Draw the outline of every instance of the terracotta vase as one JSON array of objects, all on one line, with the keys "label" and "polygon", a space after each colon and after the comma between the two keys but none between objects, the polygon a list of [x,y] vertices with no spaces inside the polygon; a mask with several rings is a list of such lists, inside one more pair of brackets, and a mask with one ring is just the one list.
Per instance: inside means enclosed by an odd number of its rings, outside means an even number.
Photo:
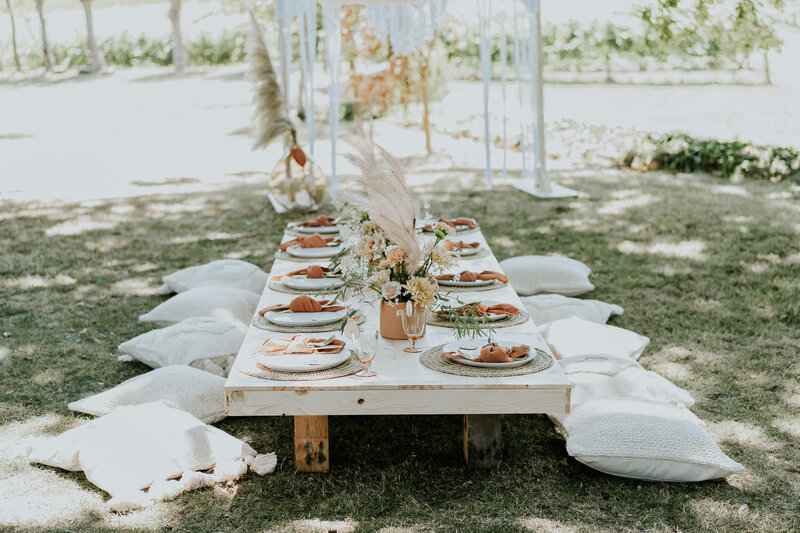
[{"label": "terracotta vase", "polygon": [[[403,330],[401,318],[398,313],[399,310],[405,311],[405,302],[398,304],[382,300],[380,311],[380,333],[383,338],[397,340],[408,340]],[[424,312],[425,307],[417,303],[414,307],[416,312]],[[426,327],[422,334],[423,337],[426,332]]]}]

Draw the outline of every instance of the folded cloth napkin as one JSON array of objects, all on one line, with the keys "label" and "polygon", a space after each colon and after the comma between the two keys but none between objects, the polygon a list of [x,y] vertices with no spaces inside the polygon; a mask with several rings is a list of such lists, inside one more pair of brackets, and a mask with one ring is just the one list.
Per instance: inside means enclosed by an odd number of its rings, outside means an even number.
[{"label": "folded cloth napkin", "polygon": [[459,250],[470,248],[478,248],[481,244],[478,242],[466,243],[463,241],[453,242],[455,241],[445,240],[443,244],[444,249],[448,251]]},{"label": "folded cloth napkin", "polygon": [[[472,360],[477,362],[494,363],[500,363],[511,362],[515,360],[527,357],[530,352],[530,346],[524,345],[514,346],[510,348],[505,348],[494,342],[482,346],[479,358]],[[443,358],[452,359],[468,359],[456,352],[445,352],[441,354]]]},{"label": "folded cloth napkin", "polygon": [[306,338],[304,334],[299,334],[287,339],[272,339],[268,338],[256,352],[267,355],[282,354],[333,354],[340,353],[346,344],[343,340],[335,339],[328,344],[321,347],[317,345],[324,343],[326,339]]},{"label": "folded cloth napkin", "polygon": [[[473,220],[469,218],[463,218],[449,219],[442,217],[437,220],[437,222],[442,222],[447,224],[454,228],[458,226],[466,226],[471,229],[477,228],[477,223]],[[430,231],[434,229],[432,223],[427,225],[420,228],[425,231]]]},{"label": "folded cloth napkin", "polygon": [[280,249],[284,251],[294,245],[300,245],[301,248],[310,248],[325,247],[338,239],[334,237],[323,238],[318,232],[308,237],[299,237],[285,242],[280,245]]},{"label": "folded cloth napkin", "polygon": [[316,265],[310,265],[309,267],[302,269],[289,272],[283,275],[273,277],[274,281],[286,276],[288,277],[298,275],[304,275],[308,278],[324,278],[326,274],[330,272],[329,268]]},{"label": "folded cloth napkin", "polygon": [[336,305],[335,300],[325,300],[319,301],[307,295],[302,295],[295,298],[288,304],[278,304],[263,309],[259,311],[259,315],[263,316],[267,313],[273,311],[278,311],[289,310],[294,313],[303,312],[333,312],[345,309],[345,307],[340,305]]},{"label": "folded cloth napkin", "polygon": [[335,221],[335,217],[329,216],[321,215],[316,218],[300,222],[294,224],[295,227],[313,227],[328,226],[332,226],[334,221]]},{"label": "folded cloth napkin", "polygon": [[508,304],[494,304],[490,305],[478,302],[471,302],[461,307],[447,310],[437,310],[436,313],[440,315],[456,314],[463,315],[469,314],[470,309],[474,309],[474,314],[481,317],[485,317],[491,314],[503,314],[516,315],[520,313],[519,309],[512,305]]},{"label": "folded cloth napkin", "polygon": [[[470,282],[480,280],[496,280],[505,283],[509,282],[507,276],[497,272],[487,270],[479,273],[468,271],[462,271],[459,275],[459,281]],[[455,274],[444,274],[434,277],[438,280],[454,280],[456,276]]]}]

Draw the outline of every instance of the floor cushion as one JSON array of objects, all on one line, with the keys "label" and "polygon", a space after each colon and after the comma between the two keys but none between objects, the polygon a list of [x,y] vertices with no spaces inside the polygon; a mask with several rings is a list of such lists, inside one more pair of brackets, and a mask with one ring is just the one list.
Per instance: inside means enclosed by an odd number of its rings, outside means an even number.
[{"label": "floor cushion", "polygon": [[628,478],[656,481],[693,482],[721,478],[744,470],[743,466],[726,456],[701,427],[697,418],[688,409],[665,403],[625,399],[595,401],[582,404],[566,417],[562,429],[566,436],[568,454],[584,464],[602,472]]},{"label": "floor cushion", "polygon": [[576,296],[593,290],[594,286],[588,279],[591,269],[579,261],[569,258],[531,255],[510,258],[500,262],[501,268],[509,278],[511,285],[519,296],[526,296],[541,293],[554,293],[569,296]]},{"label": "floor cushion", "polygon": [[689,392],[679,387],[657,373],[645,370],[639,363],[631,359],[605,355],[583,355],[569,357],[558,361],[573,386],[571,392],[571,406],[575,407],[587,402],[608,399],[638,399],[662,402],[687,407],[694,405],[694,400]]},{"label": "floor cushion", "polygon": [[159,326],[170,326],[188,318],[199,317],[212,317],[236,325],[242,332],[246,331],[255,312],[260,296],[252,292],[240,289],[228,287],[215,287],[211,286],[191,289],[176,295],[162,303],[149,312],[139,317],[141,322],[151,322]]},{"label": "floor cushion", "polygon": [[618,305],[612,304],[597,300],[573,298],[557,294],[539,294],[541,295],[525,296],[521,297],[522,302],[532,318],[535,324],[540,325],[557,320],[569,318],[579,318],[593,322],[605,324],[612,315],[623,315],[623,308]]},{"label": "floor cushion", "polygon": [[225,378],[188,366],[166,366],[127,380],[108,390],[68,404],[68,409],[97,416],[103,416],[119,406],[138,405],[160,400],[167,400],[205,423],[213,423],[225,418],[224,390]]},{"label": "floor cushion", "polygon": [[195,288],[207,286],[222,286],[236,288],[253,292],[259,295],[262,293],[269,276],[257,266],[242,260],[222,259],[199,265],[186,268],[163,277],[164,285],[158,290],[163,294],[168,294],[172,292],[182,292]]},{"label": "floor cushion", "polygon": [[245,332],[232,323],[211,317],[195,317],[185,319],[171,326],[153,330],[133,338],[119,345],[119,351],[153,368],[157,368],[170,365],[189,365],[196,361],[221,357],[226,358],[237,353],[244,339]]},{"label": "floor cushion", "polygon": [[572,318],[554,321],[544,324],[537,328],[558,359],[578,355],[605,354],[637,360],[650,342],[649,338],[622,328],[593,322],[577,318]]},{"label": "floor cushion", "polygon": [[[144,506],[155,501],[172,498],[183,492],[216,482],[225,482],[238,479],[246,470],[257,454],[249,445],[217,428],[207,425],[169,402],[159,401],[135,406],[119,406],[108,414],[69,431],[57,438],[56,444],[74,447],[60,450],[61,457],[77,456],[79,463],[75,469],[83,470],[88,480],[112,496],[109,505],[110,509],[120,511]],[[38,462],[52,439],[34,444],[28,451],[29,459]]]}]

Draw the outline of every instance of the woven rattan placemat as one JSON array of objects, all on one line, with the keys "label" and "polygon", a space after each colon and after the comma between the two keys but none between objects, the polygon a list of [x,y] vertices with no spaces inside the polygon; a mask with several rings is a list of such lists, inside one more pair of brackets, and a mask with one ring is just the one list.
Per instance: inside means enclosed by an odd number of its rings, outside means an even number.
[{"label": "woven rattan placemat", "polygon": [[553,358],[547,353],[539,349],[533,348],[534,356],[530,362],[521,366],[510,368],[489,368],[464,365],[441,357],[444,344],[425,350],[420,356],[420,363],[429,369],[439,372],[463,376],[478,377],[501,377],[531,374],[545,370],[553,365]]}]

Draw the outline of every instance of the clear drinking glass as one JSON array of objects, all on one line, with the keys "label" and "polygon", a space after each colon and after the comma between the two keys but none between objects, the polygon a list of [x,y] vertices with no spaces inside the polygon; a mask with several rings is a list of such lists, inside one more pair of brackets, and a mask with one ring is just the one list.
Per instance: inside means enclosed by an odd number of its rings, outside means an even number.
[{"label": "clear drinking glass", "polygon": [[[422,337],[425,330],[427,308],[423,307],[419,307],[408,304],[406,308],[400,310],[402,326],[404,332],[408,339],[412,343],[410,347],[405,348],[404,351],[408,353],[419,353],[423,351],[415,345],[417,340]],[[410,315],[408,309],[412,310]]]},{"label": "clear drinking glass", "polygon": [[376,376],[376,372],[368,370],[377,353],[378,337],[379,332],[376,330],[374,334],[365,332],[358,339],[354,345],[354,353],[359,361],[365,368],[354,375],[358,377],[372,377]]}]

